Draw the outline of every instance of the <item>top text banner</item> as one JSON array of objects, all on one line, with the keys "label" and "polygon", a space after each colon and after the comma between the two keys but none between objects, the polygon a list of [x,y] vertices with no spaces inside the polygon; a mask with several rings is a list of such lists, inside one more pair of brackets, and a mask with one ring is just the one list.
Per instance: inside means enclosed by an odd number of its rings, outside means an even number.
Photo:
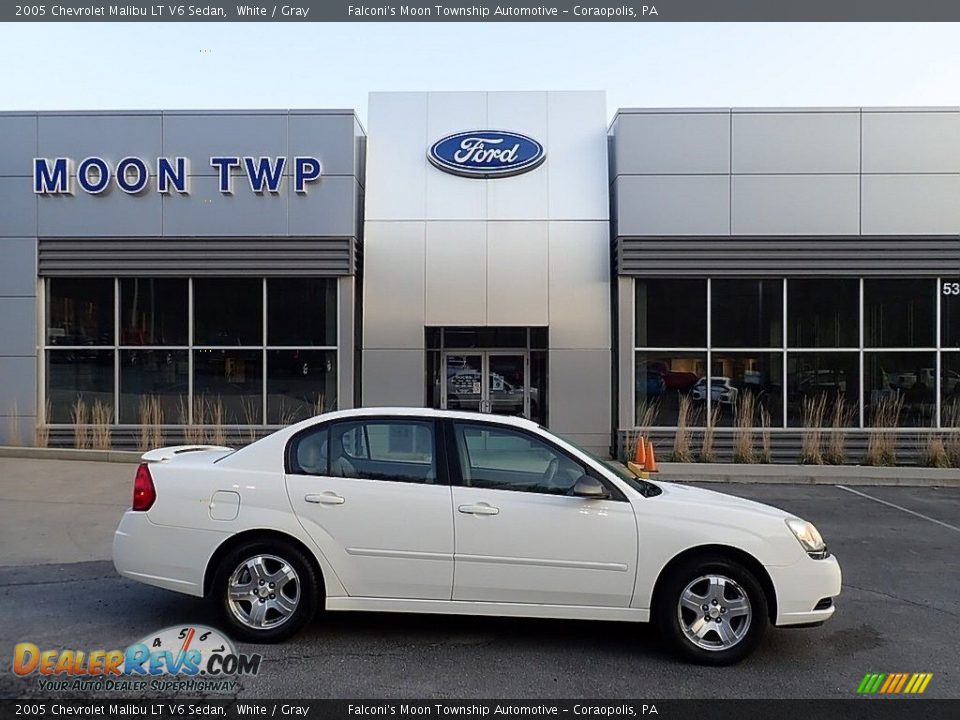
[{"label": "top text banner", "polygon": [[482,1],[460,3],[441,0],[401,3],[371,1],[367,3],[338,0],[301,0],[291,3],[256,2],[248,3],[214,0],[192,4],[174,4],[143,0],[116,3],[99,0],[62,0],[58,2],[4,0],[0,5],[0,22],[353,22],[506,22],[529,21],[574,22],[845,22],[960,21],[960,3],[956,0],[651,0],[599,3],[594,0],[511,3]]}]

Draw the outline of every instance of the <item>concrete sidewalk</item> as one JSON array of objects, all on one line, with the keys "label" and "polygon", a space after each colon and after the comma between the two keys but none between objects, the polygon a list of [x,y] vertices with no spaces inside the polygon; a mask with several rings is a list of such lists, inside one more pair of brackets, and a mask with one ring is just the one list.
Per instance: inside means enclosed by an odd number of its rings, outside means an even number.
[{"label": "concrete sidewalk", "polygon": [[79,562],[110,559],[113,533],[124,510],[130,507],[135,465],[104,462],[78,462],[59,460],[0,458],[0,566]]},{"label": "concrete sidewalk", "polygon": [[652,479],[676,482],[746,483],[781,484],[810,484],[867,486],[960,487],[960,469],[948,468],[902,467],[836,466],[712,463],[659,463],[659,472],[652,475]]}]

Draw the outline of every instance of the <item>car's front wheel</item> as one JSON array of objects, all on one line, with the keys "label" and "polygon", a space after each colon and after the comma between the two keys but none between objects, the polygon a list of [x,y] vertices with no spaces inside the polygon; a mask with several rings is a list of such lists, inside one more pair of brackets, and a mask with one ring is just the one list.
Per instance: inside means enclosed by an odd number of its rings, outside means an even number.
[{"label": "car's front wheel", "polygon": [[654,611],[656,621],[669,644],[682,656],[697,663],[712,665],[728,665],[738,662],[750,654],[760,643],[768,622],[768,608],[764,592],[755,576],[739,562],[720,557],[703,557],[693,559],[673,569],[663,581]]},{"label": "car's front wheel", "polygon": [[296,546],[282,541],[251,541],[240,545],[227,553],[218,566],[213,585],[216,601],[234,636],[243,641],[265,643],[279,642],[292,636],[313,618],[317,609],[320,593],[318,579],[312,564]]}]

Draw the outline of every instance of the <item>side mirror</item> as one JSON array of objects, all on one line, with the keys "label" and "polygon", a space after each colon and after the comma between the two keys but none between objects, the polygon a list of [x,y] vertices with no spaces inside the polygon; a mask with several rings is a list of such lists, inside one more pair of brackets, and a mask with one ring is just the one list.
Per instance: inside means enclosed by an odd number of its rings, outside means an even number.
[{"label": "side mirror", "polygon": [[582,475],[576,482],[571,492],[574,496],[586,499],[606,499],[610,497],[610,494],[606,487],[598,480],[587,475]]}]

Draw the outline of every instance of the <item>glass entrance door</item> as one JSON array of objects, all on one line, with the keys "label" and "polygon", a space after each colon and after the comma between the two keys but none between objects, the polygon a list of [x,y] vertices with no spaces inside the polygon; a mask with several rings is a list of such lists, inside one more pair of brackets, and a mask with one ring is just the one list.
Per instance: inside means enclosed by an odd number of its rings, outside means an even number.
[{"label": "glass entrance door", "polygon": [[441,408],[530,417],[529,357],[528,353],[499,351],[465,352],[449,351],[444,354],[443,376],[446,380],[441,390]]}]

